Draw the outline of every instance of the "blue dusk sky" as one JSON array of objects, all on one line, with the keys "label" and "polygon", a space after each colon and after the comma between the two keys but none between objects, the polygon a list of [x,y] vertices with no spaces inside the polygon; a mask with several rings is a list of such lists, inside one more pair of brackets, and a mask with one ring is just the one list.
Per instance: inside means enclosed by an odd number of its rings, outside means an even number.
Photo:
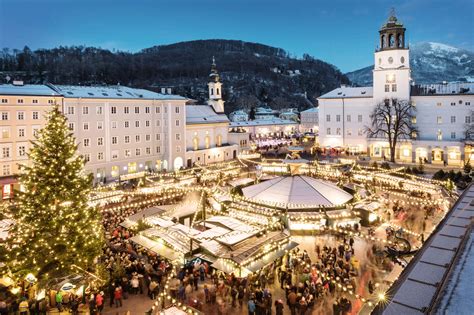
[{"label": "blue dusk sky", "polygon": [[397,17],[406,25],[408,42],[434,41],[474,51],[474,0],[300,0],[61,0],[0,0],[0,48],[22,48],[26,45],[33,49],[55,47],[61,45],[84,45],[135,52],[151,46],[198,39],[235,39],[261,43],[282,48],[299,57],[306,53],[333,64],[345,72],[373,64],[373,53],[378,37],[378,29],[387,18],[391,7],[395,8]]}]

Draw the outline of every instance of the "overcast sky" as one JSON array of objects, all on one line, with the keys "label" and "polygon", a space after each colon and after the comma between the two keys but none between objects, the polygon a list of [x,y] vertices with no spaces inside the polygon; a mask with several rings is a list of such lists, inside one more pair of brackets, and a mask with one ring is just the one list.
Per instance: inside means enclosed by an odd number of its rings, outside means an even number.
[{"label": "overcast sky", "polygon": [[395,8],[398,18],[406,25],[408,42],[435,41],[474,51],[474,0],[468,0],[316,0],[121,0],[0,0],[0,47],[22,48],[26,45],[33,49],[55,47],[61,45],[88,45],[111,49],[134,51],[156,45],[199,39],[235,39],[261,43],[282,48],[297,56],[307,53],[335,65],[345,72],[373,64],[373,53],[378,37],[378,30],[389,14],[391,6]]}]

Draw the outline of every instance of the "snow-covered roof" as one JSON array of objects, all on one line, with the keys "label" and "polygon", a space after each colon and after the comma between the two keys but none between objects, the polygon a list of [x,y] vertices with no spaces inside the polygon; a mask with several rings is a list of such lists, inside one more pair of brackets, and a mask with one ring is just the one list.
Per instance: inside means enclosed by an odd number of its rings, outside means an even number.
[{"label": "snow-covered roof", "polygon": [[186,105],[186,124],[195,124],[218,123],[227,123],[230,121],[225,114],[217,114],[214,110],[211,105]]},{"label": "snow-covered roof", "polygon": [[301,112],[302,113],[318,113],[319,111],[320,110],[316,107],[315,107],[308,109]]},{"label": "snow-covered roof", "polygon": [[352,195],[344,191],[331,183],[317,179],[305,176],[294,176],[284,177],[282,176],[254,185],[242,189],[244,196],[255,200],[259,200],[264,202],[275,203],[312,206],[319,205],[330,206],[344,204],[353,198]]},{"label": "snow-covered roof", "polygon": [[474,94],[474,82],[451,82],[447,83],[431,84],[416,85],[411,88],[411,96],[434,96],[438,95],[441,96],[446,95],[467,94],[471,95]]},{"label": "snow-covered roof", "polygon": [[318,99],[322,99],[343,98],[371,98],[373,95],[373,88],[371,87],[351,87],[343,86],[339,88],[337,88],[319,97]]},{"label": "snow-covered roof", "polygon": [[30,84],[20,85],[4,84],[0,84],[0,95],[16,95],[39,96],[60,96],[60,94],[48,86],[46,85],[34,85]]},{"label": "snow-covered roof", "polygon": [[249,121],[242,121],[232,122],[230,123],[230,127],[243,127],[262,126],[283,125],[293,125],[298,123],[292,120],[287,120],[275,117],[276,118],[268,119],[260,119]]},{"label": "snow-covered roof", "polygon": [[162,94],[147,90],[117,85],[111,86],[84,86],[62,85],[51,85],[55,90],[67,98],[91,98],[124,99],[146,99],[177,100],[187,100],[184,97],[176,95],[166,94]]}]

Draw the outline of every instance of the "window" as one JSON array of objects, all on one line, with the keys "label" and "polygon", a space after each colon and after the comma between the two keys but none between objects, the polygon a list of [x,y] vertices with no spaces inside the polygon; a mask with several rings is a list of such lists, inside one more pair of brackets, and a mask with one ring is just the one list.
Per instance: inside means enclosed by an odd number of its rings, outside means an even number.
[{"label": "window", "polygon": [[4,121],[9,120],[9,113],[7,112],[2,112],[1,115],[1,120]]},{"label": "window", "polygon": [[456,104],[456,102],[451,102],[451,106],[455,106]]},{"label": "window", "polygon": [[125,149],[125,157],[130,157],[131,155],[131,151],[127,149],[126,151]]},{"label": "window", "polygon": [[89,147],[90,145],[90,139],[86,138],[83,140],[83,146],[85,147]]},{"label": "window", "polygon": [[150,113],[150,107],[145,107],[145,113],[148,114]]},{"label": "window", "polygon": [[103,128],[103,123],[104,122],[101,121],[97,122],[97,128],[98,130],[102,130]]},{"label": "window", "polygon": [[113,136],[112,139],[112,144],[117,144],[118,142],[118,140],[116,136]]},{"label": "window", "polygon": [[336,122],[340,122],[341,118],[341,116],[340,115],[336,115]]},{"label": "window", "polygon": [[326,122],[330,122],[330,115],[326,115]]},{"label": "window", "polygon": [[160,114],[161,110],[159,106],[158,105],[155,109],[155,113],[158,114]]},{"label": "window", "polygon": [[135,107],[135,114],[139,114],[140,112],[140,108],[139,107]]},{"label": "window", "polygon": [[24,103],[24,100],[22,99],[18,99],[17,102],[17,103],[21,104]]},{"label": "window", "polygon": [[181,147],[180,146],[176,146],[176,152],[179,153],[181,152]]},{"label": "window", "polygon": [[178,114],[180,113],[180,109],[177,105],[175,108],[175,113]]},{"label": "window", "polygon": [[175,134],[175,138],[178,142],[180,139],[180,134]]},{"label": "window", "polygon": [[330,135],[331,133],[331,128],[327,128],[327,135]]},{"label": "window", "polygon": [[129,121],[125,121],[124,123],[124,127],[127,128],[129,128]]},{"label": "window", "polygon": [[140,156],[141,154],[141,149],[139,148],[137,148],[135,154],[136,156]]},{"label": "window", "polygon": [[397,85],[396,84],[392,84],[392,92],[397,92]]},{"label": "window", "polygon": [[157,120],[156,122],[156,126],[159,127],[160,127],[160,120]]},{"label": "window", "polygon": [[350,130],[351,129],[347,130],[347,135],[350,136],[352,135],[352,131]]},{"label": "window", "polygon": [[341,128],[337,128],[336,130],[336,134],[339,135],[341,135]]},{"label": "window", "polygon": [[7,103],[8,100],[6,99],[2,99],[1,103],[2,102],[3,103]]},{"label": "window", "polygon": [[437,136],[437,140],[441,141],[442,139],[442,131],[438,129]]},{"label": "window", "polygon": [[[176,120],[175,123],[177,127],[180,125],[180,120]],[[178,107],[177,106],[177,108],[178,108]]]},{"label": "window", "polygon": [[116,129],[117,127],[117,121],[112,121],[111,123],[111,127],[112,129]]},{"label": "window", "polygon": [[11,165],[6,164],[4,166],[3,164],[2,173],[3,171],[3,176],[7,176],[11,175],[10,166]]},{"label": "window", "polygon": [[442,124],[442,117],[441,116],[437,116],[437,124]]},{"label": "window", "polygon": [[25,128],[19,128],[18,131],[18,137],[25,137]]},{"label": "window", "polygon": [[456,132],[451,132],[451,139],[456,139]]},{"label": "window", "polygon": [[125,136],[124,139],[124,143],[130,143],[130,136]]},{"label": "window", "polygon": [[205,138],[205,147],[207,150],[210,146],[210,138],[211,137],[207,136]]},{"label": "window", "polygon": [[102,107],[103,106],[100,106],[96,107],[96,114],[98,115],[102,115],[103,110]]},{"label": "window", "polygon": [[82,111],[83,115],[88,115],[89,113],[89,108],[86,106],[82,108]]},{"label": "window", "polygon": [[149,155],[151,154],[151,148],[150,147],[146,147],[146,154]]},{"label": "window", "polygon": [[196,151],[198,150],[199,144],[199,139],[196,137],[194,137],[193,140],[193,150]]},{"label": "window", "polygon": [[160,141],[161,139],[161,134],[156,134],[156,141]]},{"label": "window", "polygon": [[10,138],[10,128],[8,127],[4,127],[0,130],[2,130],[1,135],[3,139],[7,139]]},{"label": "window", "polygon": [[84,160],[85,162],[89,162],[90,160],[90,154],[84,154]]},{"label": "window", "polygon": [[360,127],[358,130],[358,136],[362,136],[363,135],[363,131]]},{"label": "window", "polygon": [[32,119],[34,120],[38,120],[39,118],[39,112],[35,111],[33,112],[32,113]]},{"label": "window", "polygon": [[9,158],[10,156],[10,149],[9,147],[6,147],[2,148],[2,157],[5,158]]},{"label": "window", "polygon": [[442,105],[442,103],[441,102],[437,102],[437,107],[441,107]]},{"label": "window", "polygon": [[69,124],[68,122],[68,128],[70,131],[74,131],[74,123],[70,122]]},{"label": "window", "polygon": [[385,92],[390,92],[390,85],[389,84],[385,84]]},{"label": "window", "polygon": [[351,115],[347,115],[346,118],[347,122],[351,122]]},{"label": "window", "polygon": [[49,99],[48,102],[48,104],[52,104],[55,102],[51,99]]},{"label": "window", "polygon": [[119,155],[119,151],[115,150],[113,151],[111,151],[111,158],[114,159],[118,159]]},{"label": "window", "polygon": [[451,116],[451,123],[456,123],[456,116]]},{"label": "window", "polygon": [[412,125],[413,124],[416,124],[417,120],[416,116],[413,116],[411,120]]},{"label": "window", "polygon": [[470,106],[470,102],[468,101],[469,102],[465,102],[465,104],[466,106]]},{"label": "window", "polygon": [[23,145],[22,145],[18,147],[18,156],[26,156],[26,147]]},{"label": "window", "polygon": [[71,106],[70,105],[67,109],[67,114],[70,115],[74,115],[74,110],[75,108]]},{"label": "window", "polygon": [[161,148],[162,147],[158,146],[156,148],[156,153],[159,153],[157,154],[161,153]]},{"label": "window", "polygon": [[145,125],[146,127],[150,127],[150,122],[148,119],[146,122],[145,120]]},{"label": "window", "polygon": [[135,127],[138,128],[140,127],[140,121],[135,121]]},{"label": "window", "polygon": [[146,141],[150,141],[151,139],[151,135],[149,134],[147,134],[145,140]]},{"label": "window", "polygon": [[19,111],[18,113],[17,111],[17,119],[20,120],[24,120],[24,113],[23,111]]},{"label": "window", "polygon": [[137,140],[135,140],[138,144],[140,141],[140,135],[136,135],[135,139]]},{"label": "window", "polygon": [[111,114],[116,114],[117,112],[117,108],[114,106],[112,106],[111,109]]},{"label": "window", "polygon": [[129,107],[127,106],[125,107],[124,108],[124,114],[129,114]]},{"label": "window", "polygon": [[87,122],[83,123],[83,130],[89,130],[89,124],[90,123]]},{"label": "window", "polygon": [[104,153],[103,152],[99,152],[97,156],[98,161],[99,160],[103,160],[104,158]]},{"label": "window", "polygon": [[103,146],[103,139],[104,138],[100,137],[98,138],[97,139],[97,145],[99,146]]},{"label": "window", "polygon": [[36,137],[37,137],[39,133],[39,129],[41,128],[38,127],[33,127],[32,130],[33,136]]},{"label": "window", "polygon": [[358,122],[362,122],[362,115],[358,115]]},{"label": "window", "polygon": [[465,119],[465,123],[470,124],[471,122],[471,116],[466,116]]}]

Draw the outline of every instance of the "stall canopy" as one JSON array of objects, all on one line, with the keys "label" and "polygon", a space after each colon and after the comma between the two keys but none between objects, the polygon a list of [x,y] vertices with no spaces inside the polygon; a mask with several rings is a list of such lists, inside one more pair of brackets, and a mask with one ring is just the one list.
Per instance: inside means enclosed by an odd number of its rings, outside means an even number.
[{"label": "stall canopy", "polygon": [[145,209],[142,211],[137,212],[137,213],[130,216],[123,222],[120,225],[126,228],[129,228],[134,225],[140,220],[143,220],[147,218],[161,214],[166,211],[165,210],[165,209],[157,207],[152,207]]},{"label": "stall canopy", "polygon": [[301,176],[282,176],[254,185],[242,189],[244,196],[254,200],[269,203],[279,203],[291,207],[291,205],[306,205],[309,207],[318,205],[331,206],[344,204],[351,200],[353,196],[339,188],[332,183],[306,176]]},{"label": "stall canopy", "polygon": [[145,248],[150,251],[151,251],[172,261],[179,260],[183,258],[183,254],[179,253],[163,244],[159,242],[153,241],[142,235],[137,235],[129,239],[133,242]]},{"label": "stall canopy", "polygon": [[272,263],[278,259],[282,257],[289,251],[297,247],[298,243],[291,241],[285,246],[285,247],[279,250],[270,253],[266,255],[252,263],[246,266],[246,270],[247,269],[252,272],[256,272],[261,269]]}]

